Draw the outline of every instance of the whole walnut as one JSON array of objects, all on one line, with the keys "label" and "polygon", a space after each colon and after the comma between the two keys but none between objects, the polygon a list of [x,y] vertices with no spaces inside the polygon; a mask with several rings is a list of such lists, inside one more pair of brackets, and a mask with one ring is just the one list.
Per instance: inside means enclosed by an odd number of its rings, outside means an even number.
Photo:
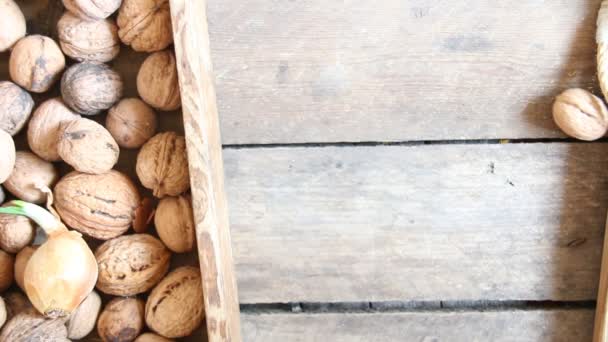
[{"label": "whole walnut", "polygon": [[189,195],[183,195],[178,197],[165,197],[161,199],[156,210],[155,217],[155,227],[160,238],[167,247],[172,251],[176,253],[183,253],[191,251],[194,247],[196,241],[194,220],[191,199]]},{"label": "whole walnut", "polygon": [[145,318],[146,323],[150,329],[165,337],[172,338],[177,338],[187,336],[196,330],[202,322],[205,316],[203,298],[202,284],[200,272],[197,268],[189,266],[184,266],[176,269],[167,275],[151,292],[146,303]]},{"label": "whole walnut", "polygon": [[61,158],[76,170],[84,173],[97,174],[105,173],[111,170],[118,160],[119,154],[119,149],[118,145],[110,133],[101,125],[94,121],[84,118],[80,118],[75,120],[64,123],[60,126],[60,133],[58,143],[58,152]]},{"label": "whole walnut", "polygon": [[126,148],[139,148],[155,134],[157,126],[156,112],[140,99],[134,98],[128,98],[122,100],[109,110],[106,120],[106,127],[120,146]]},{"label": "whole walnut", "polygon": [[146,292],[156,285],[165,275],[169,267],[171,254],[159,240],[148,234],[135,234],[117,237],[102,244],[95,253],[99,269],[99,277],[96,285],[99,290],[108,294],[122,296],[130,296]]},{"label": "whole walnut", "polygon": [[139,94],[145,102],[160,110],[169,111],[178,109],[181,105],[180,91],[175,56],[173,52],[169,50],[154,53],[147,57],[140,68],[137,77],[137,88]]},{"label": "whole walnut", "polygon": [[119,29],[119,36],[123,43],[130,46],[136,51],[154,52],[164,49],[170,45],[173,41],[171,19],[168,0],[124,0],[119,12],[117,22]]},{"label": "whole walnut", "polygon": [[12,0],[0,0],[0,52],[8,51],[15,43],[26,35],[26,21],[24,16],[18,5]]},{"label": "whole walnut", "polygon": [[10,81],[0,81],[0,128],[13,136],[19,132],[25,124],[29,118],[34,105],[34,102],[29,93]]},{"label": "whole walnut", "polygon": [[65,58],[60,48],[51,38],[40,35],[32,35],[21,39],[14,46],[9,59],[9,68],[11,79],[20,86],[32,92],[41,93],[48,91],[55,82],[58,81],[65,67]]},{"label": "whole walnut", "polygon": [[91,21],[84,20],[70,12],[65,12],[58,22],[57,27],[60,45],[64,53],[68,56],[78,61],[107,62],[111,61],[119,54],[120,48],[120,41],[118,37],[118,29],[113,19],[106,19]]},{"label": "whole walnut", "polygon": [[104,19],[110,16],[120,7],[122,0],[63,0],[63,4],[68,10],[84,20],[90,20],[88,21]]},{"label": "whole walnut", "polygon": [[9,177],[13,170],[16,158],[16,154],[14,142],[11,135],[0,129],[0,151],[3,151],[2,156],[0,159],[0,183],[2,183]]},{"label": "whole walnut", "polygon": [[5,189],[20,199],[28,202],[39,203],[44,203],[48,196],[40,190],[40,186],[49,188],[55,183],[58,178],[58,173],[53,164],[40,158],[31,152],[23,151],[17,151],[14,169],[10,176],[3,184]]},{"label": "whole walnut", "polygon": [[583,89],[574,88],[566,90],[556,98],[553,107],[553,116],[556,123],[567,135],[582,140],[590,141],[598,139],[605,135],[608,129],[608,110],[600,98]]},{"label": "whole walnut", "polygon": [[0,335],[0,342],[34,341],[47,342],[67,342],[67,330],[65,324],[65,319],[61,318],[55,319],[49,319],[37,312],[29,310],[18,314],[11,318],[4,326]]},{"label": "whole walnut", "polygon": [[67,69],[62,78],[61,83],[61,92],[64,100],[67,105],[78,113],[85,115],[94,115],[110,108],[122,97],[123,91],[123,83],[120,75],[105,64],[83,62],[74,65]]},{"label": "whole walnut", "polygon": [[0,293],[5,291],[12,285],[14,278],[14,257],[6,252],[0,249]]},{"label": "whole walnut", "polygon": [[165,132],[156,135],[143,145],[138,155],[136,165],[136,172],[143,186],[153,191],[154,196],[161,198],[167,195],[172,196],[178,195],[188,190],[190,185],[189,180],[188,162],[186,152],[185,140],[183,136],[179,136],[173,132]]},{"label": "whole walnut", "polygon": [[127,231],[133,220],[134,214],[140,202],[140,196],[136,187],[127,176],[117,171],[112,170],[107,173],[96,175],[81,173],[74,171],[63,177],[54,188],[55,202],[55,207],[64,223],[76,230],[97,239],[104,240],[116,237]]},{"label": "whole walnut", "polygon": [[61,160],[57,148],[60,132],[60,126],[64,123],[80,118],[80,115],[74,112],[65,105],[61,98],[57,97],[45,101],[35,110],[28,125],[27,138],[30,149],[41,158],[51,162]]},{"label": "whole walnut", "polygon": [[[9,253],[17,253],[32,242],[34,238],[36,226],[28,217],[6,214],[0,214],[0,248]],[[2,206],[10,205],[8,203]]]},{"label": "whole walnut", "polygon": [[108,303],[100,315],[98,323],[98,335],[105,341],[118,341],[123,342],[133,341],[140,334],[144,327],[144,304],[143,300],[136,298],[115,298]]},{"label": "whole walnut", "polygon": [[151,333],[145,333],[141,335],[134,341],[137,342],[172,342],[173,340],[168,339],[164,337]]},{"label": "whole walnut", "polygon": [[97,292],[92,291],[70,316],[68,323],[67,321],[68,338],[70,339],[77,340],[85,338],[90,333],[94,330],[101,307],[102,303],[101,298]]},{"label": "whole walnut", "polygon": [[15,258],[14,269],[14,277],[15,281],[20,288],[25,292],[24,281],[25,267],[36,250],[36,248],[31,246],[26,246],[18,252]]}]

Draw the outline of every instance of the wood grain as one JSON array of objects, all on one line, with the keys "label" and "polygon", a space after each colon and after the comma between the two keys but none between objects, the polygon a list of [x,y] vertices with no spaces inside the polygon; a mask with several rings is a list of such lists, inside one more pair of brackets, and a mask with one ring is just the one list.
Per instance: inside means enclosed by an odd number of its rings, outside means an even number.
[{"label": "wood grain", "polygon": [[220,133],[206,16],[206,1],[171,0],[170,5],[181,96],[184,127],[186,137],[195,223],[203,287],[208,341],[213,342],[225,341],[240,342],[239,304],[233,265],[227,206],[224,190],[224,176]]},{"label": "wood grain", "polygon": [[592,334],[593,310],[574,310],[526,311],[484,312],[462,312],[440,313],[436,312],[418,313],[385,313],[343,314],[339,313],[313,315],[309,314],[246,314],[242,316],[245,340],[252,342],[321,342],[325,341],[340,342],[388,342],[392,341],[407,342],[484,342],[488,341],[499,342],[557,342],[590,341]]},{"label": "wood grain", "polygon": [[240,298],[242,303],[293,302],[331,302],[413,300],[594,300],[596,296],[608,197],[608,154],[604,143],[582,144],[546,144],[462,145],[225,149],[225,164]]}]

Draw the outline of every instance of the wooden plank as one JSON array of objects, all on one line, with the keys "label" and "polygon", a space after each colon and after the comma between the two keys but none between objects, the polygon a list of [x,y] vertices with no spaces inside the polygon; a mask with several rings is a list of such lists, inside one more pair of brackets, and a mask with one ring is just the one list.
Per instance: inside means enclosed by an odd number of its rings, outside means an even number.
[{"label": "wooden plank", "polygon": [[314,314],[246,314],[242,316],[245,340],[253,342],[312,342],[316,341],[349,342],[414,342],[437,342],[441,341],[460,342],[484,342],[488,341],[501,342],[557,342],[590,341],[592,334],[593,310],[580,309],[575,310],[526,311],[482,312],[462,312],[440,313],[436,312],[396,313],[373,313],[369,314],[343,313],[312,315]]},{"label": "wooden plank", "polygon": [[[608,342],[608,267],[608,235],[605,233],[604,239],[603,254],[602,252],[601,268],[599,278],[598,292],[596,304],[596,308],[593,341],[596,342]],[[608,230],[608,221],[606,226]]]},{"label": "wooden plank", "polygon": [[608,154],[604,143],[582,144],[551,143],[544,144],[459,145],[225,149],[225,163],[240,299],[242,303],[288,302],[339,302],[413,300],[594,300],[596,296],[608,197]]},{"label": "wooden plank", "polygon": [[224,190],[224,175],[222,155],[222,149],[210,51],[206,12],[206,1],[171,0],[170,5],[181,97],[184,126],[187,146],[193,207],[203,288],[208,341],[213,342],[228,341],[241,342],[238,298],[231,246],[226,196]]},{"label": "wooden plank", "polygon": [[218,96],[225,144],[357,141],[401,141],[410,140],[562,137],[552,122],[550,104],[555,96],[565,88],[575,86],[596,89],[595,68],[595,20],[600,0],[581,1],[561,0],[552,1],[418,0],[353,1],[329,0],[209,0],[211,42],[216,68]]}]

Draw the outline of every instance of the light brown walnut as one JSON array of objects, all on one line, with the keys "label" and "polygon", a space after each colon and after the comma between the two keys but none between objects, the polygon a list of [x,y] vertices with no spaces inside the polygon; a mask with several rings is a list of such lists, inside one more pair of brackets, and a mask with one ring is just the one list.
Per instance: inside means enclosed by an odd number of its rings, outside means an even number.
[{"label": "light brown walnut", "polygon": [[134,341],[137,342],[173,342],[173,340],[171,340],[153,333],[145,333],[141,335]]},{"label": "light brown walnut", "polygon": [[141,66],[137,76],[137,85],[138,93],[146,103],[162,111],[171,111],[180,108],[181,104],[180,90],[175,56],[171,50],[164,50],[152,54],[148,56]]},{"label": "light brown walnut", "polygon": [[57,24],[58,35],[61,48],[66,55],[78,61],[87,61],[104,63],[112,60],[120,53],[120,40],[118,36],[118,29],[113,19],[104,19],[92,21],[85,20],[69,12],[65,12]]},{"label": "light brown walnut", "polygon": [[25,268],[31,257],[36,250],[36,247],[30,246],[26,246],[16,255],[14,267],[14,275],[15,281],[20,288],[25,292],[24,282],[24,278]]},{"label": "light brown walnut", "polygon": [[[17,253],[33,241],[35,234],[35,226],[34,222],[27,218],[28,217],[6,214],[0,214],[0,248],[9,253]],[[3,206],[10,205],[8,204],[4,204]]]},{"label": "light brown walnut", "polygon": [[68,337],[70,339],[77,340],[85,338],[90,333],[94,330],[101,307],[102,303],[101,298],[97,292],[92,291],[71,315],[67,323]]},{"label": "light brown walnut", "polygon": [[120,8],[122,0],[63,0],[63,4],[68,10],[84,20],[98,20],[107,18]]},{"label": "light brown walnut", "polygon": [[183,253],[191,251],[194,247],[196,241],[194,220],[192,207],[192,203],[190,195],[184,195],[176,197],[165,197],[161,199],[157,207],[155,215],[155,227],[160,238],[167,247],[172,251],[176,253]]},{"label": "light brown walnut", "polygon": [[65,67],[65,58],[59,46],[51,38],[40,35],[32,35],[21,39],[15,45],[11,53],[9,60],[9,70],[11,78],[15,83],[32,92],[41,93],[48,91],[55,82],[58,81]]},{"label": "light brown walnut", "polygon": [[13,136],[21,130],[29,118],[33,108],[34,102],[30,94],[19,86],[9,81],[0,81],[0,129],[5,131]]},{"label": "light brown walnut", "polygon": [[95,115],[112,107],[115,103],[119,101],[123,93],[123,81],[119,74],[108,66],[104,64],[88,62],[83,62],[70,66],[64,74],[61,80],[61,92],[63,99],[68,106],[75,111],[83,115]]},{"label": "light brown walnut", "polygon": [[106,120],[106,127],[120,146],[126,148],[139,148],[156,133],[157,124],[156,113],[144,102],[137,98],[128,98],[122,100],[109,110]]},{"label": "light brown walnut", "polygon": [[2,183],[9,177],[13,170],[15,163],[16,156],[16,152],[14,142],[12,136],[0,128],[0,151],[4,151],[3,152],[0,158],[0,183]]},{"label": "light brown walnut", "polygon": [[3,184],[5,189],[20,199],[28,202],[39,203],[45,203],[47,195],[40,190],[40,187],[44,187],[51,188],[58,178],[58,173],[53,164],[40,158],[31,152],[23,151],[18,151],[16,154],[15,165],[13,171],[7,180]]},{"label": "light brown walnut", "polygon": [[5,291],[12,285],[14,278],[14,257],[6,252],[0,249],[0,293]]},{"label": "light brown walnut", "polygon": [[582,140],[590,141],[598,139],[605,135],[608,129],[608,110],[602,100],[584,89],[579,89],[575,88],[566,90],[556,98],[553,107],[553,116],[556,124],[569,136]]},{"label": "light brown walnut", "polygon": [[132,341],[140,334],[144,327],[144,309],[145,305],[143,300],[136,298],[115,298],[106,305],[99,318],[98,325],[98,333],[102,340],[107,341],[127,342]]},{"label": "light brown walnut", "polygon": [[173,41],[170,10],[169,10],[169,0],[124,0],[119,12],[117,22],[119,29],[119,36],[123,43],[130,46],[136,51],[154,52],[164,49],[170,45]]},{"label": "light brown walnut", "polygon": [[11,48],[15,43],[26,35],[26,21],[24,16],[17,3],[12,0],[0,0],[0,52],[4,52]]},{"label": "light brown walnut", "polygon": [[11,318],[4,326],[0,335],[0,342],[34,341],[39,342],[64,342],[69,341],[67,338],[67,330],[65,324],[65,319],[60,318],[56,319],[49,319],[38,313],[33,311],[27,311],[18,314]]}]

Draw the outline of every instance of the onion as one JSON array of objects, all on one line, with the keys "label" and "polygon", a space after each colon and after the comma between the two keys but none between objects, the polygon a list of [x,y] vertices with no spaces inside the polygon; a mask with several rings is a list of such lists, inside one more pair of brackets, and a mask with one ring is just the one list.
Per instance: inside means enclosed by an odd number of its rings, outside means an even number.
[{"label": "onion", "polygon": [[[79,233],[74,231],[69,231],[63,223],[50,212],[43,208],[34,204],[16,200],[10,202],[12,206],[0,207],[0,213],[20,215],[28,217],[37,223],[47,233],[48,239],[33,254],[25,267],[24,278],[24,290],[35,308],[41,313],[50,318],[55,318],[70,315],[89,294],[93,289],[96,283],[98,275],[97,263],[93,253]],[[49,191],[48,209],[52,211],[52,196]]]}]

